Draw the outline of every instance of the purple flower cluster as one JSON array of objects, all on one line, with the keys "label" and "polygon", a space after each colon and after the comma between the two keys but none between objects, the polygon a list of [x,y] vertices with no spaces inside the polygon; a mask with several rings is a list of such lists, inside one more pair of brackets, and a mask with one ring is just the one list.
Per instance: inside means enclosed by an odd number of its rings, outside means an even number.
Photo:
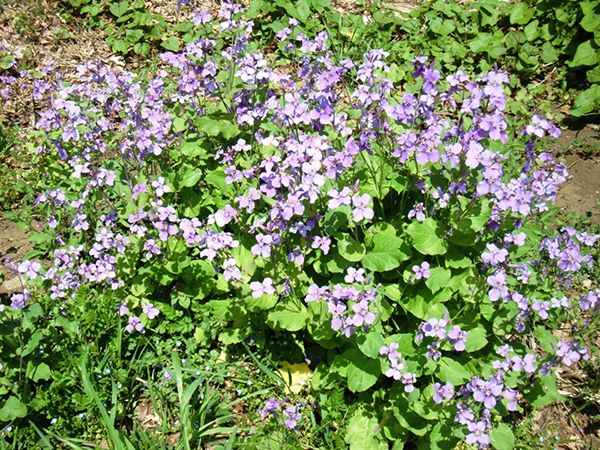
[{"label": "purple flower cluster", "polygon": [[390,367],[384,374],[386,376],[395,380],[400,380],[404,385],[405,392],[409,393],[414,390],[414,384],[417,380],[416,375],[406,370],[405,364],[401,354],[398,350],[399,344],[393,342],[388,346],[384,346],[380,348],[379,353],[381,355],[386,355],[389,363]]},{"label": "purple flower cluster", "polygon": [[426,356],[431,359],[436,360],[440,358],[441,354],[440,350],[442,346],[443,341],[450,343],[454,351],[464,351],[468,332],[462,330],[459,326],[453,326],[450,328],[450,322],[446,313],[441,319],[432,318],[420,323],[416,337],[416,342],[422,342],[425,337],[433,339],[427,346],[427,350]]},{"label": "purple flower cluster", "polygon": [[[377,315],[373,312],[376,302],[376,291],[374,288],[361,290],[353,286],[344,286],[338,283],[332,287],[327,286],[321,287],[314,284],[309,287],[304,300],[308,303],[321,300],[327,301],[328,311],[332,315],[331,327],[334,331],[338,331],[347,337],[351,336],[355,331],[358,326],[366,331],[375,322]],[[347,283],[356,282],[366,283],[368,280],[364,278],[364,271],[349,268],[345,279]]]},{"label": "purple flower cluster", "polygon": [[271,397],[265,404],[263,408],[259,412],[260,417],[264,419],[269,416],[273,416],[277,417],[281,414],[283,418],[284,424],[287,428],[292,430],[296,428],[301,419],[300,407],[298,405],[294,405],[290,403],[289,399],[277,400],[275,398]]}]

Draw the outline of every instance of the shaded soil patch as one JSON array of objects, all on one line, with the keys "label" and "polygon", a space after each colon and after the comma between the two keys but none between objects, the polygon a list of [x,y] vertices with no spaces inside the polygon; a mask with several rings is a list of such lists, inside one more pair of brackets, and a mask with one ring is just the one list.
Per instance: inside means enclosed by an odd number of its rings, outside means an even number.
[{"label": "shaded soil patch", "polygon": [[566,165],[569,169],[570,177],[568,181],[560,190],[556,204],[565,212],[575,212],[586,216],[595,224],[600,223],[600,131],[596,125],[588,125],[579,130],[565,130],[561,136],[552,147],[553,153],[564,157]]}]

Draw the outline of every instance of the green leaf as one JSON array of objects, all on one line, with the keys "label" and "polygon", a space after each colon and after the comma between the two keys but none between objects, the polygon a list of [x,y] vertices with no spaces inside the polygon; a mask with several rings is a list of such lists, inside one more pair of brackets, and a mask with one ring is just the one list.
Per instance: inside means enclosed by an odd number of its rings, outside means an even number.
[{"label": "green leaf", "polygon": [[11,396],[6,401],[0,409],[0,422],[10,422],[18,418],[24,418],[27,414],[27,406],[20,401],[17,397]]},{"label": "green leaf", "polygon": [[353,348],[336,357],[332,368],[341,375],[347,377],[348,387],[352,392],[361,392],[365,391],[375,384],[381,372],[381,367],[379,361],[368,357],[364,355],[357,349]]},{"label": "green leaf", "polygon": [[375,359],[379,358],[379,350],[384,346],[385,342],[381,334],[377,332],[372,331],[364,335],[365,334],[360,335],[357,339],[358,347],[364,355]]},{"label": "green leaf", "polygon": [[492,446],[498,450],[513,450],[515,443],[515,437],[510,427],[507,424],[501,423],[494,427],[490,433],[490,439]]},{"label": "green leaf", "polygon": [[529,21],[533,16],[536,9],[524,2],[522,2],[517,4],[512,7],[512,11],[510,17],[510,23],[513,24],[523,25],[529,22]]},{"label": "green leaf", "polygon": [[349,445],[349,450],[379,450],[388,447],[377,439],[378,432],[380,428],[377,419],[367,414],[363,408],[357,408],[348,421],[346,428],[345,442]]},{"label": "green leaf", "polygon": [[465,344],[465,351],[469,352],[473,352],[481,349],[486,346],[488,342],[486,330],[482,327],[476,327],[475,329],[469,330],[467,334],[467,338]]},{"label": "green leaf", "polygon": [[430,276],[425,282],[428,288],[434,293],[446,286],[451,277],[451,271],[440,267],[435,267],[430,270]]},{"label": "green leaf", "polygon": [[600,108],[600,85],[596,84],[582,92],[576,97],[574,102],[573,107],[570,111],[572,115],[577,117],[596,111]]},{"label": "green leaf", "polygon": [[343,237],[337,240],[338,244],[338,251],[341,256],[348,261],[353,262],[358,262],[364,257],[366,250],[364,246],[346,233]]},{"label": "green leaf", "polygon": [[461,384],[471,378],[471,375],[469,371],[467,371],[464,365],[450,358],[446,357],[442,357],[438,363],[438,377],[444,382],[449,382],[455,385]]},{"label": "green leaf", "polygon": [[181,132],[187,129],[187,120],[181,117],[177,117],[173,120],[172,127],[175,132]]},{"label": "green leaf", "polygon": [[240,131],[236,124],[228,120],[222,119],[216,119],[210,116],[202,116],[195,121],[200,130],[210,136],[214,136],[215,137],[221,135],[226,139],[230,139],[238,135]]},{"label": "green leaf", "polygon": [[478,33],[476,37],[470,41],[468,45],[471,51],[475,53],[479,53],[486,52],[491,47],[492,41],[492,35],[489,33]]},{"label": "green leaf", "polygon": [[570,67],[589,66],[597,65],[600,61],[599,50],[593,43],[591,39],[578,45],[573,59],[570,63]]},{"label": "green leaf", "polygon": [[392,225],[385,223],[381,223],[373,226],[368,230],[368,236],[372,233],[371,247],[362,260],[362,265],[366,268],[378,272],[385,272],[399,267],[401,262],[408,260],[411,256],[411,252],[410,248],[402,238],[396,235],[396,230]]},{"label": "green leaf", "polygon": [[203,173],[202,169],[188,169],[184,174],[178,181],[180,186],[188,187],[192,187],[196,185],[202,177]]},{"label": "green leaf", "polygon": [[50,368],[47,364],[43,362],[34,366],[34,362],[29,362],[27,369],[27,376],[31,379],[36,382],[40,380],[47,380],[51,378],[51,372]]},{"label": "green leaf", "polygon": [[523,30],[528,41],[534,41],[539,35],[539,28],[538,30],[539,21],[537,20],[533,20],[535,21],[530,22]]},{"label": "green leaf", "polygon": [[272,308],[276,305],[278,298],[277,294],[262,294],[260,298],[249,297],[246,301],[246,305],[248,310],[255,312],[262,310],[268,310]]},{"label": "green leaf", "polygon": [[129,1],[125,0],[123,0],[119,2],[112,2],[110,5],[109,9],[112,15],[113,14],[116,18],[120,17],[126,13],[129,7]]},{"label": "green leaf", "polygon": [[434,18],[433,20],[429,22],[429,27],[434,33],[442,36],[446,36],[453,32],[456,28],[454,24],[451,20],[446,19],[442,20],[438,18]]},{"label": "green leaf", "polygon": [[589,83],[599,83],[600,81],[600,65],[596,65],[593,69],[588,70],[586,73],[586,77]]},{"label": "green leaf", "polygon": [[552,63],[557,61],[560,55],[559,53],[551,43],[547,41],[542,45],[541,52],[541,57],[543,62],[547,64]]},{"label": "green leaf", "polygon": [[128,53],[129,49],[129,44],[124,40],[118,39],[113,41],[110,45],[112,50],[116,52],[124,53]]},{"label": "green leaf", "polygon": [[274,309],[269,312],[268,316],[268,320],[274,324],[276,328],[283,329],[290,331],[297,331],[303,329],[307,323],[308,313],[305,306],[297,300],[289,300],[284,304],[280,304]]},{"label": "green leaf", "polygon": [[180,50],[181,45],[179,40],[177,37],[173,36],[169,36],[161,42],[161,46],[167,50],[175,52]]},{"label": "green leaf", "polygon": [[412,222],[407,228],[407,234],[412,237],[413,245],[420,253],[428,255],[441,255],[446,253],[447,249],[447,245],[445,240],[441,238],[441,230],[439,225],[435,220],[428,218],[421,222]]}]

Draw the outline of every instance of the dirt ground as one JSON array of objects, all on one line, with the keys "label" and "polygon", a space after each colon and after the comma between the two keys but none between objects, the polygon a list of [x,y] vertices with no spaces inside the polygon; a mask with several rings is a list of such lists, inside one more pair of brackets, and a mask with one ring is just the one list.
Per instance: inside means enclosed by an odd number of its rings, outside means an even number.
[{"label": "dirt ground", "polygon": [[[73,72],[76,65],[91,59],[100,59],[122,66],[131,63],[121,56],[113,54],[105,43],[103,33],[96,29],[90,30],[76,21],[68,21],[60,11],[57,0],[0,0],[0,44],[8,47],[32,66],[41,67],[54,60],[65,74]],[[565,130],[562,137],[551,146],[551,151],[564,159],[569,169],[570,178],[560,191],[557,204],[564,213],[574,212],[584,215],[593,223],[600,224],[600,134],[598,125],[587,125],[579,130]],[[560,437],[560,442],[571,441],[556,447],[567,449],[600,449],[599,400],[591,401],[578,399],[568,405],[556,404],[541,409],[533,416],[539,435],[547,435],[549,431]],[[7,257],[19,260],[33,247],[27,239],[27,233],[2,217],[0,211],[0,262]],[[176,1],[149,1],[152,10],[168,15],[178,14],[173,6]],[[391,7],[403,12],[415,6],[421,0],[392,1]],[[332,3],[340,10],[352,11],[356,4],[349,0],[339,0]],[[218,1],[197,1],[198,6],[215,11]],[[556,448],[552,442],[540,443],[540,448]],[[574,406],[582,406],[577,411]]]}]

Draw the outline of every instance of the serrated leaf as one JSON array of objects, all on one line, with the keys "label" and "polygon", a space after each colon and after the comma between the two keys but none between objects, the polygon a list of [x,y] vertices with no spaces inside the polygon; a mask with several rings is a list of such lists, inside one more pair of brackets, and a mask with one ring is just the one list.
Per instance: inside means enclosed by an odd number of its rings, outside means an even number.
[{"label": "serrated leaf", "polygon": [[116,2],[111,2],[109,9],[109,10],[116,18],[120,17],[127,12],[127,11],[129,7],[129,2],[126,0],[122,0],[124,1]]},{"label": "serrated leaf", "polygon": [[177,37],[173,36],[169,36],[161,42],[161,46],[167,50],[175,52],[180,50],[181,45],[179,40]]},{"label": "serrated leaf", "polygon": [[190,169],[185,172],[183,176],[178,180],[180,186],[188,187],[192,187],[196,185],[199,181],[203,175],[203,171],[199,169]]},{"label": "serrated leaf", "polygon": [[360,335],[357,339],[358,347],[363,354],[371,358],[377,359],[379,356],[379,350],[383,347],[385,343],[383,338],[380,333],[372,331],[364,335]]},{"label": "serrated leaf", "polygon": [[407,228],[407,233],[412,239],[413,245],[420,253],[428,255],[441,255],[446,253],[447,249],[447,243],[441,236],[441,228],[437,222],[431,218],[427,218],[422,222],[412,222]]}]

